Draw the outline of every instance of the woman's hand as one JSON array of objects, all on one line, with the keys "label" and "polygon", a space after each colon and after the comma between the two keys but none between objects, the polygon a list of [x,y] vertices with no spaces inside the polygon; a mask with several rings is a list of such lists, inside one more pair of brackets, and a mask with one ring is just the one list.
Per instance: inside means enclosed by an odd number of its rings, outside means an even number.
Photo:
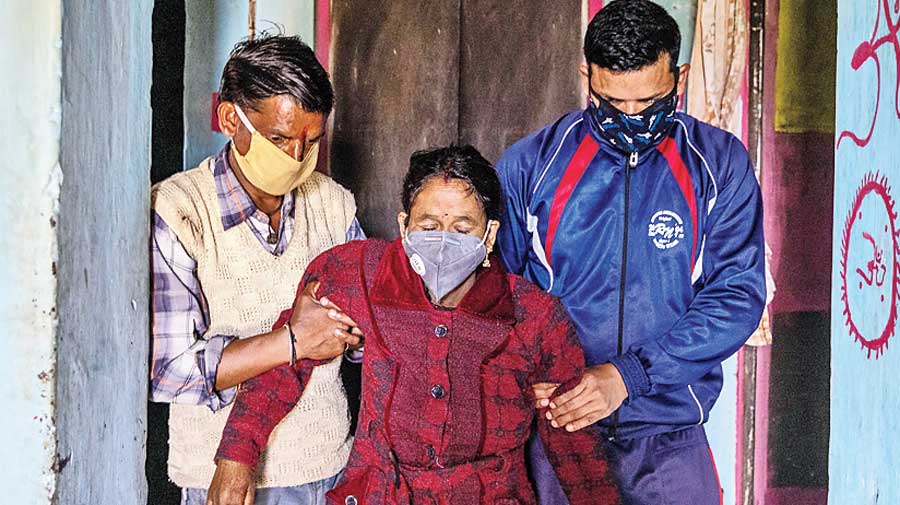
[{"label": "woman's hand", "polygon": [[297,359],[304,359],[323,360],[333,358],[341,354],[348,346],[354,347],[359,345],[361,334],[355,321],[326,299],[324,303],[316,298],[316,292],[320,284],[317,280],[308,284],[294,301],[293,311],[289,323],[297,338],[296,346]]},{"label": "woman's hand", "polygon": [[220,459],[217,463],[217,468],[208,491],[206,505],[253,505],[255,492],[253,481],[253,471],[248,465],[225,459]]}]

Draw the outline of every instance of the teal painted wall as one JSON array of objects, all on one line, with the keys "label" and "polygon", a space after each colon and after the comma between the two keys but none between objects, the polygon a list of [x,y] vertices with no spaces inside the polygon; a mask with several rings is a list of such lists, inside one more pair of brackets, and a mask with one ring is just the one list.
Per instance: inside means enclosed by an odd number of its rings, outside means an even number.
[{"label": "teal painted wall", "polygon": [[[184,92],[185,141],[184,168],[192,168],[209,156],[216,154],[228,142],[224,136],[211,130],[212,93],[218,90],[222,70],[234,45],[248,35],[248,2],[244,0],[191,0],[186,2],[186,23]],[[312,47],[314,35],[315,0],[257,0],[256,32],[268,31],[273,33],[281,29],[284,34],[298,35]]]},{"label": "teal painted wall", "polygon": [[897,112],[898,52],[897,13],[893,0],[838,0],[837,109],[836,132],[832,290],[832,330],[831,427],[829,465],[829,502],[835,504],[900,504],[900,386],[900,344],[897,340],[897,313],[900,266],[898,262],[900,231],[895,200],[900,186],[900,119]]},{"label": "teal painted wall", "polygon": [[4,133],[5,168],[0,173],[0,333],[0,392],[7,414],[0,421],[0,485],[3,503],[33,505],[98,503],[143,504],[146,500],[143,466],[147,364],[147,252],[149,175],[150,0],[136,0],[125,6],[114,0],[98,0],[88,4],[55,0],[15,0],[0,3],[0,66],[8,71],[0,75],[0,125]]},{"label": "teal painted wall", "polygon": [[679,64],[689,63],[692,51],[697,9],[697,0],[655,0],[655,2],[664,7],[677,22],[682,35],[682,43],[679,55]]}]

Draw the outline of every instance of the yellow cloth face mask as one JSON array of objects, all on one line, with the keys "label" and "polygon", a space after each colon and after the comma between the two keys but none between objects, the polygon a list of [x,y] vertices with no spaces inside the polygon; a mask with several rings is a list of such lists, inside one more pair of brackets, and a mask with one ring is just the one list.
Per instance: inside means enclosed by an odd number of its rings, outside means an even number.
[{"label": "yellow cloth face mask", "polygon": [[319,144],[315,143],[301,161],[297,161],[279,148],[256,130],[239,106],[235,105],[236,112],[243,124],[252,134],[250,145],[246,155],[240,155],[232,140],[231,150],[243,173],[252,185],[269,194],[278,196],[287,194],[304,182],[316,168],[319,148]]}]

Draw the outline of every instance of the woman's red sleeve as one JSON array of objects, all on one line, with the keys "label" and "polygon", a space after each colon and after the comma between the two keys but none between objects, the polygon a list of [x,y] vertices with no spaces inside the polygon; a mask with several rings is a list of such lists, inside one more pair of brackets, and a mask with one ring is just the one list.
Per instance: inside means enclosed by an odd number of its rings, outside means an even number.
[{"label": "woman's red sleeve", "polygon": [[[545,451],[569,500],[572,505],[589,504],[618,504],[619,500],[603,448],[604,439],[596,424],[571,434],[562,428],[553,428],[541,410],[538,417],[538,432],[545,447]],[[540,336],[540,367],[534,381],[562,384],[556,393],[557,395],[577,385],[582,377],[585,365],[583,352],[574,328],[560,304],[554,300],[548,316],[542,319],[547,322]]]},{"label": "woman's red sleeve", "polygon": [[[278,424],[299,402],[314,367],[328,361],[300,360],[292,367],[286,363],[242,383],[227,421],[216,455],[215,460],[226,459],[242,463],[255,468],[272,432]],[[312,262],[308,267],[297,289],[297,297],[307,283],[314,279],[321,280],[328,278],[328,272],[335,264],[329,253],[325,253]],[[289,323],[293,309],[287,309],[281,313],[273,328],[278,329]],[[290,348],[285,344],[286,352]]]}]

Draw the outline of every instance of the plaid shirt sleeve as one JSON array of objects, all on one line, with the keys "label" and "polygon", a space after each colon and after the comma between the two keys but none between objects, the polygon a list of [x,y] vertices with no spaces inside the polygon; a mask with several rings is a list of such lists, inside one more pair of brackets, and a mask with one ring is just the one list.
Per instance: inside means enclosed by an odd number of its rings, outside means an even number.
[{"label": "plaid shirt sleeve", "polygon": [[349,242],[357,240],[366,240],[366,236],[360,224],[356,218],[354,218],[346,233],[346,242]]},{"label": "plaid shirt sleeve", "polygon": [[217,369],[225,347],[238,337],[225,335],[204,335],[208,327],[208,314],[196,271],[196,261],[191,258],[169,226],[154,212],[151,250],[152,282],[152,330],[153,346],[151,360],[151,401],[160,402],[205,405],[215,412],[232,402],[236,394],[236,387],[221,391],[215,389]]},{"label": "plaid shirt sleeve", "polygon": [[[561,428],[553,428],[543,415],[543,409],[538,416],[538,432],[545,447],[548,459],[554,468],[561,485],[572,505],[604,503],[602,504],[619,504],[617,491],[608,465],[603,446],[604,439],[596,424],[576,432],[571,433]],[[545,318],[548,323],[541,335],[540,350],[540,371],[535,378],[537,382],[546,382],[562,384],[553,395],[557,396],[579,384],[585,367],[583,353],[574,328],[560,304],[554,300],[549,317]]]}]

